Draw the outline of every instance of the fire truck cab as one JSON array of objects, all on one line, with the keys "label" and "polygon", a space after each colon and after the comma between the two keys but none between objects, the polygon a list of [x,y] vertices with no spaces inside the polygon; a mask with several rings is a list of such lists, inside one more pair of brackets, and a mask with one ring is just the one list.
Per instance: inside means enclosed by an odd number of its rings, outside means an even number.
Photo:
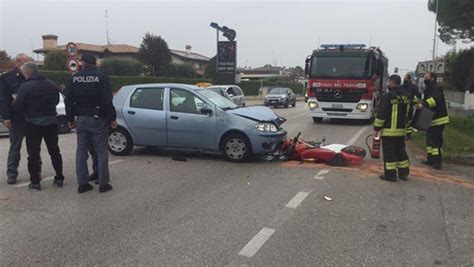
[{"label": "fire truck cab", "polygon": [[314,122],[321,122],[324,118],[373,120],[381,94],[387,90],[388,70],[388,60],[380,49],[375,47],[365,48],[365,44],[328,44],[321,45],[321,49],[314,50],[311,56],[306,57],[305,72],[308,81],[306,87],[308,98],[307,106]]}]

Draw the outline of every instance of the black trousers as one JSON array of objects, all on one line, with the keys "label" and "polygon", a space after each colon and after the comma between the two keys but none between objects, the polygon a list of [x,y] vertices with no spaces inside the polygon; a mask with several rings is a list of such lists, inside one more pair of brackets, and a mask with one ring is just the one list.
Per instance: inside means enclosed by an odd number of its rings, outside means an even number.
[{"label": "black trousers", "polygon": [[391,178],[397,178],[397,169],[398,171],[398,177],[408,177],[409,173],[409,159],[406,150],[405,141],[405,137],[403,136],[401,137],[382,137],[382,147],[384,163],[384,168],[385,176]]},{"label": "black trousers", "polygon": [[41,161],[40,155],[41,149],[41,144],[43,139],[45,141],[49,155],[50,155],[53,167],[56,173],[56,179],[64,179],[63,174],[63,165],[62,158],[58,144],[58,134],[57,125],[45,126],[39,126],[27,122],[25,128],[25,133],[28,156],[28,170],[30,174],[30,181],[34,184],[38,184],[41,179],[40,175]]},{"label": "black trousers", "polygon": [[442,155],[443,139],[443,135],[444,125],[440,125],[438,126],[434,126],[429,128],[426,133],[427,160],[429,164],[431,164],[434,166],[441,167],[442,165]]}]

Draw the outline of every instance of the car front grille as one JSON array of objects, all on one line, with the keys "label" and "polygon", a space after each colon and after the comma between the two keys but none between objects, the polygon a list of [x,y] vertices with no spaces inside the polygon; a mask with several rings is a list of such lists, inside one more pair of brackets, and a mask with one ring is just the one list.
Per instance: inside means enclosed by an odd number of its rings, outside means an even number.
[{"label": "car front grille", "polygon": [[317,100],[321,102],[341,102],[356,103],[360,101],[363,95],[367,93],[367,89],[331,89],[317,88],[313,88],[313,91],[316,96]]}]

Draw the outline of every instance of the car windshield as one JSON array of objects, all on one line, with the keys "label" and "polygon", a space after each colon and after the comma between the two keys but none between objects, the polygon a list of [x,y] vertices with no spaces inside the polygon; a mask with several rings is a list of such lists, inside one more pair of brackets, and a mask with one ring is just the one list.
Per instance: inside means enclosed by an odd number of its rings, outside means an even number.
[{"label": "car windshield", "polygon": [[204,96],[210,100],[213,103],[224,110],[236,109],[238,106],[228,99],[224,97],[218,93],[212,90],[207,89],[203,89],[201,90],[197,90],[198,93]]},{"label": "car windshield", "polygon": [[206,89],[211,90],[218,93],[219,94],[225,97],[225,88],[219,87],[211,87],[213,88],[208,88]]},{"label": "car windshield", "polygon": [[288,92],[286,88],[275,88],[271,90],[269,94],[276,95],[276,94],[280,95],[283,94],[287,94],[287,92]]},{"label": "car windshield", "polygon": [[364,77],[368,75],[368,61],[366,56],[352,56],[334,57],[323,56],[319,57],[314,57],[312,61],[311,68],[311,77],[322,77],[320,78],[329,77]]}]

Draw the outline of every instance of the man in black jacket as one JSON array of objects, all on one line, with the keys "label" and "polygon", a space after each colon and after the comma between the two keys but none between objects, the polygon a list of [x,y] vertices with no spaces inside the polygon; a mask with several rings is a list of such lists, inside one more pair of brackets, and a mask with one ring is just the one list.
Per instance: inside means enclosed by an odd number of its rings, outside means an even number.
[{"label": "man in black jacket", "polygon": [[76,127],[77,140],[76,159],[76,172],[78,183],[78,193],[83,193],[94,189],[89,183],[89,172],[87,164],[89,146],[92,144],[97,155],[98,167],[99,192],[103,193],[113,189],[109,182],[108,153],[108,136],[110,127],[114,128],[117,127],[116,118],[116,112],[112,102],[112,92],[110,84],[106,76],[98,71],[96,65],[96,58],[91,54],[82,54],[82,61],[84,69],[73,75],[66,88],[66,114],[71,127]]},{"label": "man in black jacket", "polygon": [[29,61],[30,59],[26,54],[19,54],[15,60],[15,67],[11,71],[0,74],[0,113],[2,116],[4,126],[9,129],[9,136],[10,146],[8,154],[6,173],[7,177],[7,184],[14,184],[17,182],[18,174],[18,168],[21,157],[20,153],[24,134],[24,119],[22,115],[14,112],[11,105],[13,100],[13,96],[17,93],[19,87],[24,80],[24,76],[20,73],[20,66]]},{"label": "man in black jacket", "polygon": [[424,77],[425,86],[423,100],[418,106],[419,110],[424,107],[428,108],[435,112],[430,126],[426,133],[427,160],[422,163],[431,166],[435,169],[440,170],[442,169],[442,158],[443,136],[443,132],[445,125],[449,124],[450,121],[448,116],[447,107],[444,95],[443,89],[437,82],[437,77],[435,73],[427,73]]},{"label": "man in black jacket", "polygon": [[58,145],[58,133],[56,117],[56,106],[59,102],[59,89],[57,85],[40,74],[36,65],[32,62],[28,62],[21,66],[21,71],[26,79],[19,89],[16,97],[13,103],[14,110],[24,115],[26,122],[25,129],[25,133],[28,156],[28,170],[30,174],[30,189],[41,190],[40,179],[40,166],[41,164],[40,159],[41,143],[44,138],[56,175],[54,178],[53,184],[58,187],[62,187],[64,179],[62,157]]}]

